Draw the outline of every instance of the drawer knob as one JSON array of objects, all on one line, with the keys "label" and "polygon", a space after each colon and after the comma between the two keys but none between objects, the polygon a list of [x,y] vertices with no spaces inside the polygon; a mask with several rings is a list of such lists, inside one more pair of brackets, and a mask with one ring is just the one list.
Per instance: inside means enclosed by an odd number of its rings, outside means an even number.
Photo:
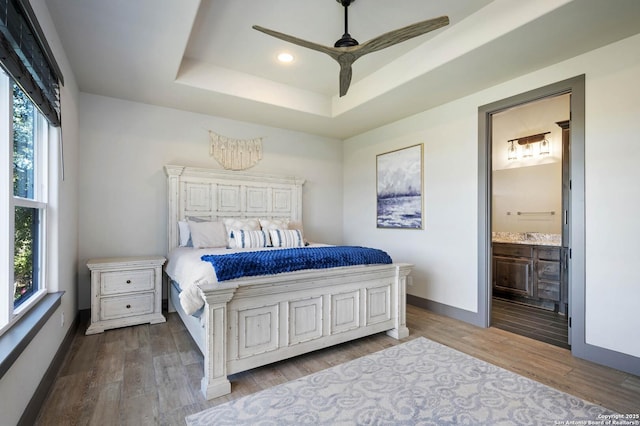
[{"label": "drawer knob", "polygon": [[129,305],[128,303],[126,306],[127,309],[130,309],[131,307],[130,303]]},{"label": "drawer knob", "polygon": [[131,282],[131,280],[129,279],[125,281],[127,282],[125,283],[130,284]]}]

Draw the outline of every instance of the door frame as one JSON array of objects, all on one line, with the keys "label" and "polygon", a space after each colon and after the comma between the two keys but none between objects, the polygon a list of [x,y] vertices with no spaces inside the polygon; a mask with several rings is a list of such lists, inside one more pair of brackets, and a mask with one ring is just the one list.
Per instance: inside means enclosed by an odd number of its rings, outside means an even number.
[{"label": "door frame", "polygon": [[491,288],[491,215],[492,173],[491,166],[492,115],[510,108],[546,98],[571,93],[570,112],[571,129],[569,145],[571,154],[570,167],[569,221],[568,244],[570,255],[568,264],[569,328],[569,337],[574,355],[583,357],[588,350],[585,337],[585,154],[585,74],[578,76],[478,107],[478,302],[478,314],[483,327],[488,327],[490,323],[492,289]]}]

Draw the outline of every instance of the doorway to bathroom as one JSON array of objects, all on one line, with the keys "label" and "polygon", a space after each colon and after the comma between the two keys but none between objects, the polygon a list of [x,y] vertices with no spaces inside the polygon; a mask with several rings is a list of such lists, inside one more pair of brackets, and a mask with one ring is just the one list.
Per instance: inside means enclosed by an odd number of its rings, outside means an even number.
[{"label": "doorway to bathroom", "polygon": [[573,78],[493,103],[479,108],[479,237],[479,311],[485,318],[485,324],[570,349],[576,336],[580,345],[584,340],[584,75]]},{"label": "doorway to bathroom", "polygon": [[491,169],[491,186],[492,306],[490,322],[492,326],[569,349],[568,328],[568,296],[566,255],[568,243],[566,221],[569,211],[567,190],[569,185],[568,165],[570,126],[570,93],[564,93],[520,105],[492,114]]}]

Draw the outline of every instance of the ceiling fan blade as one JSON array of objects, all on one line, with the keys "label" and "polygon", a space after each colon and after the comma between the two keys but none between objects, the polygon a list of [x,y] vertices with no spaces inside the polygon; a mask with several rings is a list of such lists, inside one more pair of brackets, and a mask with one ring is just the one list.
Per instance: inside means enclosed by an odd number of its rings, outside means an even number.
[{"label": "ceiling fan blade", "polygon": [[445,26],[449,24],[449,19],[446,15],[436,18],[416,23],[384,34],[374,38],[360,45],[349,46],[345,47],[331,47],[308,41],[286,34],[265,28],[254,24],[252,28],[271,36],[290,43],[324,53],[330,56],[340,64],[339,86],[340,97],[344,96],[347,92],[351,82],[352,76],[352,66],[353,62],[363,55],[383,49]]},{"label": "ceiling fan blade", "polygon": [[340,52],[335,48],[326,46],[316,43],[305,40],[289,35],[265,28],[257,25],[253,25],[252,28],[258,31],[262,32],[271,36],[288,42],[293,44],[328,54],[335,59],[337,59],[337,56]]},{"label": "ceiling fan blade", "polygon": [[339,84],[339,96],[342,97],[346,94],[349,88],[352,77],[352,64],[355,59],[356,58],[351,55],[346,54],[341,56],[338,60],[340,65]]},{"label": "ceiling fan blade", "polygon": [[357,59],[356,55],[352,54],[354,47],[346,48],[340,48],[330,47],[311,42],[292,36],[272,30],[254,24],[253,28],[259,31],[274,37],[291,43],[297,45],[324,53],[330,56],[339,63],[340,67],[339,83],[340,87],[340,97],[344,96],[349,88],[352,76],[352,71],[351,64]]},{"label": "ceiling fan blade", "polygon": [[386,48],[440,28],[449,24],[449,19],[446,15],[441,17],[419,22],[399,29],[388,32],[372,39],[358,46],[357,52],[353,52],[357,57]]}]

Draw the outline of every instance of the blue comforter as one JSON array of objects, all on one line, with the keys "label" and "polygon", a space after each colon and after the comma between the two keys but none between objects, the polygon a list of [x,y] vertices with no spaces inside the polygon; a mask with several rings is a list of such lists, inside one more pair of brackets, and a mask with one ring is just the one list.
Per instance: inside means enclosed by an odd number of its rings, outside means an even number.
[{"label": "blue comforter", "polygon": [[205,255],[200,258],[204,261],[209,262],[213,265],[218,281],[224,281],[242,277],[251,276],[268,275],[307,269],[324,269],[344,266],[378,264],[391,264],[392,260],[386,252],[378,249],[354,246],[330,246],[328,247],[316,247],[294,248],[248,252],[243,252],[221,255]]}]

